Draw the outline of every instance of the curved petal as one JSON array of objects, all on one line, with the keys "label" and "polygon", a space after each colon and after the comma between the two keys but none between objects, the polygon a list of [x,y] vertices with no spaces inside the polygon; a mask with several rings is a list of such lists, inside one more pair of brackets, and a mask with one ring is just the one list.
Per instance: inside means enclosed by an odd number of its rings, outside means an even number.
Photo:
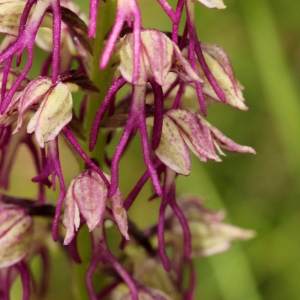
[{"label": "curved petal", "polygon": [[170,117],[164,115],[163,122],[163,126],[161,138],[159,145],[155,152],[159,159],[167,166],[174,171],[179,174],[185,175],[189,175],[190,171],[190,157],[188,148],[177,126]]}]

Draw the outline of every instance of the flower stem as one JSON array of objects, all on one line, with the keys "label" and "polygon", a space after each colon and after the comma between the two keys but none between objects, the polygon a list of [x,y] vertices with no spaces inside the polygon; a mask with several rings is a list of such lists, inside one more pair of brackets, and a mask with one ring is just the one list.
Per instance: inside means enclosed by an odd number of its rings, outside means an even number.
[{"label": "flower stem", "polygon": [[[105,43],[105,38],[108,32],[114,23],[117,6],[117,0],[108,0],[104,1],[99,1],[97,25],[94,46],[94,54],[92,64],[91,79],[101,92],[96,96],[89,97],[86,112],[86,119],[85,124],[87,136],[89,135],[95,115],[113,81],[113,77],[115,69],[109,63],[108,67],[103,70],[99,70],[99,62]],[[82,300],[89,300],[89,298],[85,283],[85,277],[87,269],[91,256],[91,243],[89,234],[79,234],[77,244],[82,264],[78,265],[79,264],[74,265],[74,277],[75,299]],[[99,132],[98,140],[92,153],[88,154],[89,144],[89,138],[82,144],[82,148],[89,156],[97,159],[100,167],[103,167],[104,161],[106,137],[106,133]],[[83,172],[84,163],[80,166]]]}]

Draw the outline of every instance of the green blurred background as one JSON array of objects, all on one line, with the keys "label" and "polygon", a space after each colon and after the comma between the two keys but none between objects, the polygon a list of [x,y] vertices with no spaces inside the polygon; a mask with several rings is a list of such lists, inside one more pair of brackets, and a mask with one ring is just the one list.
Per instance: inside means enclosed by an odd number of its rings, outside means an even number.
[{"label": "green blurred background", "polygon": [[[225,209],[228,214],[227,220],[241,227],[253,229],[257,232],[257,237],[249,241],[235,244],[228,252],[209,258],[196,259],[198,278],[196,299],[219,300],[300,299],[300,185],[299,160],[300,150],[300,89],[298,84],[300,77],[300,28],[299,24],[300,4],[295,0],[284,1],[274,0],[226,0],[227,9],[220,11],[207,9],[200,4],[196,4],[196,15],[197,29],[200,40],[220,45],[227,51],[235,71],[236,76],[245,88],[244,95],[249,111],[245,113],[220,104],[209,107],[207,119],[229,137],[241,144],[251,146],[256,149],[258,155],[228,154],[221,163],[209,162],[205,164],[193,159],[191,177],[178,179],[178,194],[188,193],[203,196],[208,207],[212,209]],[[46,299],[71,299],[70,267],[63,261],[58,247],[54,247],[53,255],[50,294]],[[130,148],[121,164],[121,188],[125,196],[133,186],[132,181],[137,180],[144,170],[138,140]],[[31,162],[23,149],[13,170],[11,192],[15,195],[22,194],[26,188],[29,197],[35,197],[35,187],[27,182],[35,173],[30,168]],[[133,207],[130,214],[141,227],[156,223],[159,200],[145,205],[150,189],[148,185]],[[167,31],[171,31],[171,24],[155,0],[139,0],[145,27],[151,27]],[[63,166],[66,173],[66,182],[70,181],[77,171],[75,160],[70,162],[70,155],[67,150],[62,153]],[[84,10],[88,12],[88,0],[77,0]],[[38,68],[32,74],[38,74]],[[175,4],[174,0],[169,2]]]}]

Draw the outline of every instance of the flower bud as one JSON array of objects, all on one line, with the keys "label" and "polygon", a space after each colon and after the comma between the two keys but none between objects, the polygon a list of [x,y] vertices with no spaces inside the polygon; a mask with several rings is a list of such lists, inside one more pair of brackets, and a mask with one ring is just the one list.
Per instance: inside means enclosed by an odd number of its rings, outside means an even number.
[{"label": "flower bud", "polygon": [[[243,88],[240,83],[236,79],[229,59],[226,53],[219,45],[213,44],[201,43],[201,47],[203,52],[203,55],[207,64],[213,75],[217,81],[220,87],[223,91],[226,97],[226,104],[238,109],[243,110],[248,110],[247,106],[244,103],[244,99],[242,93]],[[203,92],[207,98],[213,101],[221,101],[216,94],[214,90],[205,76],[202,69],[199,67],[199,71],[203,78],[205,78],[203,88]]]},{"label": "flower bud", "polygon": [[6,34],[17,36],[19,31],[19,25],[20,21],[24,8],[26,4],[26,0],[7,1],[3,0],[5,1],[0,1],[0,18],[1,22],[0,27],[0,32]]},{"label": "flower bud", "polygon": [[223,0],[196,0],[205,6],[209,8],[223,9],[227,7],[224,5]]},{"label": "flower bud", "polygon": [[251,147],[239,145],[227,137],[221,132],[197,114],[188,110],[180,109],[171,109],[164,115],[163,120],[162,134],[158,147],[155,152],[161,161],[172,170],[183,175],[189,175],[190,169],[190,160],[188,148],[201,160],[199,161],[213,160],[217,162],[221,161],[221,160],[215,151],[215,147],[217,149],[220,155],[226,155],[222,152],[221,148],[227,151],[232,152],[249,153],[256,154],[255,150]]},{"label": "flower bud", "polygon": [[[107,186],[98,173],[91,169],[90,169],[82,173],[72,180],[69,186],[65,200],[65,209],[63,223],[67,231],[64,244],[69,244],[75,235],[75,231],[78,231],[80,223],[80,213],[84,219],[90,231],[91,231],[103,221],[103,216],[106,206],[106,202],[108,198],[108,188]],[[111,197],[111,208],[116,222],[119,227],[120,231],[126,239],[130,239],[127,232],[127,214],[123,207],[123,203],[122,196],[119,190],[117,190],[116,194]]]},{"label": "flower bud", "polygon": [[58,83],[50,92],[28,124],[27,131],[29,133],[35,132],[36,139],[40,147],[43,148],[44,147],[44,143],[53,140],[59,133],[62,128],[71,121],[72,117],[72,109],[73,105],[72,96],[70,90],[67,85],[62,83]]},{"label": "flower bud", "polygon": [[[178,202],[188,222],[192,237],[192,257],[205,256],[209,256],[226,251],[230,248],[232,241],[239,240],[245,240],[255,237],[255,231],[243,229],[227,223],[222,222],[225,216],[225,212],[216,212],[205,209],[203,204],[203,200],[196,197],[187,196],[178,199]],[[169,237],[175,248],[180,249],[182,248],[181,242],[182,228],[177,218],[172,214],[169,227],[171,234]]]},{"label": "flower bud", "polygon": [[160,261],[155,257],[150,257],[142,248],[132,244],[128,244],[125,249],[126,259],[127,259],[126,263],[130,266],[132,272],[132,276],[136,281],[140,287],[139,291],[140,299],[145,299],[140,296],[145,294],[149,297],[151,296],[155,298],[148,298],[151,299],[158,299],[154,297],[155,295],[168,298],[157,298],[160,299],[170,299],[177,300],[181,299],[180,295],[174,282],[174,277],[167,272],[164,268]]},{"label": "flower bud", "polygon": [[27,256],[29,252],[32,237],[33,233],[33,221],[31,217],[27,215],[25,211],[13,205],[1,205],[0,208],[0,268],[3,268],[11,266],[17,263]]},{"label": "flower bud", "polygon": [[[138,288],[138,299],[141,300],[171,300],[171,298],[167,295],[161,291],[159,290],[147,287],[142,287],[142,286]],[[113,290],[112,294],[111,299],[118,300],[131,300],[132,298],[128,287],[124,284],[120,284]]]}]

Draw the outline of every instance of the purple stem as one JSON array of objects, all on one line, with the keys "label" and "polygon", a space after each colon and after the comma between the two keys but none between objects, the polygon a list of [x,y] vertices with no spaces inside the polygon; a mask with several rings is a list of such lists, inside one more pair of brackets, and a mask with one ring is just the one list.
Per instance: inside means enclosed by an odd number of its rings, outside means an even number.
[{"label": "purple stem", "polygon": [[37,31],[42,21],[44,15],[49,7],[48,1],[39,1],[36,6],[31,19],[29,23],[22,33],[22,34],[15,43],[0,55],[0,64],[1,64],[16,53],[19,55],[26,47],[28,50],[28,59],[27,64],[25,68],[14,84],[11,88],[7,95],[5,99],[3,99],[1,104],[0,113],[3,114],[8,106],[11,100],[19,85],[28,73],[31,67],[33,58],[33,54],[34,42]]},{"label": "purple stem", "polygon": [[134,27],[133,32],[133,49],[134,57],[133,62],[134,66],[133,71],[133,82],[136,82],[138,79],[140,71],[140,67],[141,49],[141,18],[139,9],[137,6],[134,17],[135,19],[133,26]]},{"label": "purple stem", "polygon": [[171,265],[168,257],[166,253],[164,235],[165,213],[168,203],[168,194],[165,186],[164,188],[164,192],[159,212],[159,216],[157,232],[158,237],[159,253],[164,267],[168,273],[171,269]]},{"label": "purple stem", "polygon": [[104,49],[103,50],[102,55],[100,59],[100,69],[103,69],[107,67],[110,58],[113,52],[116,42],[118,39],[123,26],[123,24],[125,20],[125,16],[121,13],[119,7],[117,10],[116,16],[116,20],[111,31],[111,33],[107,41]]},{"label": "purple stem", "polygon": [[79,264],[83,263],[82,262],[82,261],[79,254],[77,246],[77,233],[68,245],[70,253],[71,256],[74,261],[75,262]]},{"label": "purple stem", "polygon": [[194,297],[196,285],[197,283],[196,277],[196,273],[194,265],[192,261],[189,261],[189,270],[190,268],[189,283],[190,283],[189,286],[188,290],[185,294],[185,295],[184,299],[188,300],[192,300],[195,299]]},{"label": "purple stem", "polygon": [[56,208],[52,229],[52,236],[55,243],[58,239],[58,227],[61,209],[66,193],[66,189],[60,164],[58,146],[58,138],[57,136],[55,140],[48,143],[48,157],[52,155],[51,159],[52,179],[52,186],[55,181],[55,173],[58,178],[60,186],[60,192],[59,197]]},{"label": "purple stem", "polygon": [[52,83],[54,84],[57,80],[60,70],[59,65],[60,67],[60,45],[61,25],[61,19],[60,2],[57,0],[51,4],[53,19],[53,42],[52,69]]},{"label": "purple stem", "polygon": [[162,192],[159,179],[153,166],[152,162],[150,158],[150,154],[147,129],[146,126],[146,120],[144,103],[145,101],[145,86],[133,86],[133,96],[128,119],[126,124],[122,135],[113,157],[111,167],[111,182],[110,197],[115,194],[118,184],[118,168],[120,159],[123,153],[127,143],[130,136],[135,133],[137,129],[140,129],[141,140],[144,160],[150,174],[151,179],[154,187],[158,195],[162,195]]},{"label": "purple stem", "polygon": [[92,234],[92,244],[93,250],[92,259],[85,276],[85,280],[86,286],[90,299],[91,300],[97,300],[97,296],[94,290],[92,277],[97,267],[101,260],[100,256],[100,251],[98,251],[99,253],[95,253],[96,251],[94,243],[93,235],[93,231]]},{"label": "purple stem", "polygon": [[91,130],[90,137],[90,141],[89,150],[92,151],[95,147],[102,119],[111,102],[114,98],[115,95],[121,87],[122,88],[126,83],[126,81],[121,75],[112,85],[108,91],[102,103],[98,109],[96,114],[94,120]]},{"label": "purple stem", "polygon": [[103,173],[96,164],[93,163],[91,159],[87,156],[80,146],[72,133],[68,127],[67,126],[63,128],[62,131],[66,137],[73,147],[77,152],[83,159],[93,170],[99,174],[101,178],[107,186],[108,187],[111,185]]},{"label": "purple stem", "polygon": [[163,0],[157,0],[159,4],[160,4],[163,9],[167,14],[169,16],[173,23],[175,23],[177,19],[176,18],[176,14],[173,10],[172,8],[167,1]]},{"label": "purple stem", "polygon": [[[196,62],[195,57],[194,50],[195,52],[195,42],[197,38],[196,36],[194,24],[193,20],[193,16],[194,12],[189,10],[188,4],[187,6],[186,4],[187,23],[189,30],[189,38],[190,36],[189,47],[188,56],[192,67],[198,76],[200,76]],[[204,116],[207,116],[206,107],[205,107],[203,91],[202,90],[202,85],[199,83],[195,83],[197,96],[201,110]]]},{"label": "purple stem", "polygon": [[52,55],[50,54],[46,59],[43,64],[41,69],[40,74],[42,76],[48,76],[49,68],[52,62]]},{"label": "purple stem", "polygon": [[[22,137],[15,136],[11,136],[11,126],[8,126],[6,132],[2,142],[5,143],[6,140],[6,144],[3,145],[0,166],[0,186],[5,189],[9,189],[9,178],[13,163],[14,163],[14,159],[18,149],[18,147],[14,147],[14,149],[10,149],[10,145],[13,143],[17,145],[19,145],[22,141]],[[7,155],[8,155],[9,151],[11,152],[8,159]]]},{"label": "purple stem", "polygon": [[11,286],[9,278],[10,277],[9,274],[10,269],[6,269],[6,268],[0,270],[0,291],[1,299],[6,300],[10,300],[10,286]]},{"label": "purple stem", "polygon": [[144,161],[147,167],[150,174],[151,180],[155,190],[160,197],[162,194],[162,190],[158,176],[152,162],[150,158],[150,151],[148,138],[148,134],[146,124],[146,119],[144,101],[144,99],[142,103],[140,96],[141,96],[143,92],[145,96],[145,94],[144,87],[142,92],[142,90],[140,90],[141,87],[134,87],[134,95],[136,89],[139,89],[137,98],[137,106],[133,109],[136,109],[135,113],[137,116],[138,126],[140,130],[141,139]]},{"label": "purple stem", "polygon": [[172,205],[175,200],[175,183],[176,173],[170,169],[166,167],[165,167],[164,190],[161,204],[159,214],[159,219],[157,231],[158,233],[158,246],[160,255],[164,268],[169,272],[171,268],[170,262],[168,257],[166,253],[165,240],[164,241],[165,212],[168,204]]},{"label": "purple stem", "polygon": [[206,62],[202,52],[201,45],[199,41],[197,35],[195,27],[194,29],[195,37],[194,35],[195,41],[195,51],[198,59],[200,63],[202,69],[204,73],[211,85],[217,95],[222,102],[226,102],[226,97],[223,91],[219,85],[215,78],[211,72]]},{"label": "purple stem", "polygon": [[180,107],[180,103],[182,96],[184,92],[185,83],[184,82],[180,82],[179,88],[173,103],[172,108],[172,109],[176,109]]},{"label": "purple stem", "polygon": [[35,4],[37,0],[27,0],[27,2],[24,9],[20,20],[19,27],[19,31],[18,36],[20,37],[23,32],[25,28],[26,23],[31,9],[34,4]]},{"label": "purple stem", "polygon": [[173,20],[172,35],[172,40],[177,46],[178,42],[178,37],[179,27],[182,15],[184,5],[185,1],[186,0],[179,0],[177,4],[176,11],[175,15],[176,15],[174,22]]},{"label": "purple stem", "polygon": [[79,113],[79,120],[82,124],[84,122],[84,118],[87,106],[88,101],[88,97],[86,96],[85,95],[81,103]]},{"label": "purple stem", "polygon": [[[134,201],[139,193],[150,176],[148,169],[142,176],[125,200],[123,205],[126,210],[128,211]],[[161,164],[160,159],[159,161],[158,158],[153,164],[153,166],[156,170]]]},{"label": "purple stem", "polygon": [[186,22],[185,26],[181,40],[180,39],[179,49],[182,50],[186,45],[187,38],[188,32],[189,31],[187,23]]},{"label": "purple stem", "polygon": [[1,103],[3,98],[4,99],[5,98],[6,90],[6,86],[9,73],[13,57],[9,57],[11,58],[8,58],[5,66],[3,70],[2,84],[1,95]]},{"label": "purple stem", "polygon": [[94,290],[92,282],[92,276],[100,261],[106,262],[110,263],[115,270],[128,286],[131,292],[132,300],[138,300],[138,295],[137,288],[134,282],[131,277],[128,273],[119,262],[111,253],[107,245],[103,223],[102,223],[91,232],[92,238],[92,247],[93,255],[91,263],[86,274],[86,283],[87,287],[91,300],[97,300],[98,298]]},{"label": "purple stem", "polygon": [[40,253],[42,262],[42,276],[40,290],[39,292],[40,296],[45,296],[48,289],[50,277],[50,264],[49,253],[47,248],[44,247],[40,249]]},{"label": "purple stem", "polygon": [[179,76],[177,76],[173,83],[172,83],[166,92],[165,92],[163,97],[164,99],[164,101],[178,84],[179,84],[180,80]]},{"label": "purple stem", "polygon": [[[28,136],[27,140],[26,138],[26,144],[28,147],[32,155],[33,159],[37,174],[39,174],[42,172],[39,157],[36,146],[35,145],[32,140],[31,136]],[[39,184],[38,203],[40,203],[42,204],[46,202],[44,185],[42,181],[41,181],[37,184]]]},{"label": "purple stem", "polygon": [[96,28],[98,12],[98,6],[99,0],[90,0],[89,21],[90,19],[88,30],[88,34],[89,38],[94,38],[96,32]]},{"label": "purple stem", "polygon": [[105,259],[111,263],[111,264],[119,275],[122,278],[129,288],[131,293],[131,296],[132,300],[138,300],[138,293],[136,285],[131,277],[128,273],[116,258],[112,255],[108,249],[107,250],[107,251]]},{"label": "purple stem", "polygon": [[[33,44],[31,45],[32,44],[28,45],[28,57],[27,64],[23,71],[17,79],[7,94],[5,98],[6,99],[2,99],[1,104],[1,108],[0,113],[3,114],[8,106],[14,94],[17,90],[19,86],[22,81],[26,76],[30,70],[32,65],[33,57]],[[0,60],[1,62],[1,58]]]},{"label": "purple stem", "polygon": [[110,198],[112,196],[116,193],[118,185],[118,168],[120,159],[123,153],[130,136],[133,130],[134,124],[134,119],[132,116],[132,112],[130,111],[128,120],[125,126],[123,133],[113,156],[111,163],[111,185],[109,194]]},{"label": "purple stem", "polygon": [[[19,27],[18,37],[20,37],[23,33],[25,29],[26,24],[30,11],[32,7],[36,2],[38,0],[28,0],[23,11],[22,15],[20,20]],[[22,54],[23,53],[17,53],[16,65],[19,66],[21,62]]]},{"label": "purple stem", "polygon": [[163,92],[162,87],[153,80],[150,81],[154,94],[155,108],[154,121],[152,137],[152,149],[154,152],[157,148],[159,144],[161,138],[163,123]]},{"label": "purple stem", "polygon": [[118,280],[114,282],[105,288],[98,294],[97,299],[100,300],[105,299],[105,297],[107,297],[121,282],[122,281]]},{"label": "purple stem", "polygon": [[177,203],[176,201],[175,194],[174,192],[174,198],[173,196],[170,200],[170,206],[171,206],[181,225],[183,230],[184,246],[184,255],[186,260],[190,260],[191,252],[191,235],[188,223],[181,209]]},{"label": "purple stem", "polygon": [[17,267],[20,273],[23,290],[23,295],[22,299],[25,300],[29,300],[30,296],[30,275],[28,267],[24,261],[22,261],[17,264]]}]

